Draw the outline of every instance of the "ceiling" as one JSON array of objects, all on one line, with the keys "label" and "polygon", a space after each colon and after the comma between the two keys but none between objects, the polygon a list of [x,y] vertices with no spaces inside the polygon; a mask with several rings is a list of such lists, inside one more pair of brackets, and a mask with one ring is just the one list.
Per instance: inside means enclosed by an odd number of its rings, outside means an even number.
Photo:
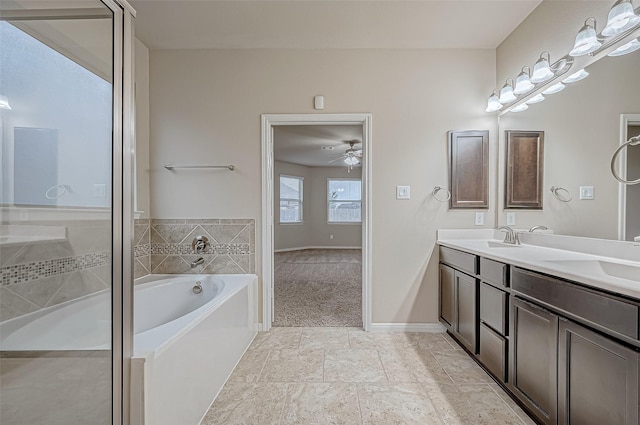
[{"label": "ceiling", "polygon": [[529,15],[542,0],[301,0],[276,1],[270,0],[234,0],[230,1],[210,0],[129,0],[137,11],[136,24],[136,36],[151,49],[268,48],[469,48],[494,49]]},{"label": "ceiling", "polygon": [[[314,167],[326,166],[343,167],[347,166],[340,157],[350,147],[349,142],[355,140],[359,143],[354,145],[354,149],[362,149],[362,125],[300,125],[298,126],[274,126],[274,160]],[[333,150],[323,150],[322,146],[333,147]]]}]

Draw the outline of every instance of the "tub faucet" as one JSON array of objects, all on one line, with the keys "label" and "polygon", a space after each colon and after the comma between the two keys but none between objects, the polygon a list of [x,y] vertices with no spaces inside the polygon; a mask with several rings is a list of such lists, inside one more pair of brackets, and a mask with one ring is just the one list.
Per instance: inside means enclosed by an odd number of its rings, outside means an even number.
[{"label": "tub faucet", "polygon": [[196,260],[190,263],[191,268],[193,268],[204,263],[204,258],[201,257]]},{"label": "tub faucet", "polygon": [[548,230],[548,228],[546,226],[542,225],[533,225],[529,230],[529,232],[534,232],[536,230]]},{"label": "tub faucet", "polygon": [[518,235],[511,227],[507,226],[501,226],[496,229],[499,230],[505,230],[506,234],[505,235],[504,243],[516,245],[520,245],[520,243]]}]

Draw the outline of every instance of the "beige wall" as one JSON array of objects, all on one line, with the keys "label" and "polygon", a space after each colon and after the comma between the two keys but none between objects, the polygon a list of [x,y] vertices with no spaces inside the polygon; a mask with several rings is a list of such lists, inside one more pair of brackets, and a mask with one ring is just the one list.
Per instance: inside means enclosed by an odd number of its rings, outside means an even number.
[{"label": "beige wall", "polygon": [[[640,235],[640,185],[629,185],[626,189],[627,202],[626,215],[626,239],[631,241],[635,237]],[[627,154],[627,179],[636,179],[640,178],[640,146],[628,147]],[[628,138],[640,135],[640,126],[629,126],[628,133]]]},{"label": "beige wall", "polygon": [[[544,192],[543,211],[516,211],[516,228],[527,228],[536,224],[544,224],[561,234],[613,239],[617,238],[618,208],[618,184],[609,171],[609,161],[619,142],[620,126],[620,114],[640,112],[640,86],[637,82],[637,71],[640,66],[640,52],[626,56],[604,59],[588,67],[589,78],[569,86],[562,92],[548,96],[544,102],[534,105],[523,113],[509,113],[500,118],[500,178],[497,192],[500,206],[499,223],[506,224],[506,212],[502,208],[504,204],[504,130],[545,130]],[[534,63],[539,51],[548,50],[552,52],[552,60],[564,55],[571,49],[576,32],[588,16],[595,16],[602,25],[611,4],[607,2],[543,2],[497,50],[497,70],[499,85],[504,83],[505,75],[516,76],[521,66]],[[553,198],[549,188],[553,185],[568,188],[574,199],[569,203],[563,203]],[[595,186],[595,200],[579,200],[579,186]]]},{"label": "beige wall", "polygon": [[[361,168],[355,168],[349,173],[346,167],[309,167],[278,161],[274,162],[274,200],[274,218],[275,222],[274,231],[274,245],[276,250],[283,250],[308,247],[360,247],[362,243],[362,224],[328,224],[327,219],[327,178],[361,179]],[[279,224],[279,188],[278,179],[281,174],[290,175],[304,178],[303,200],[303,224]],[[333,240],[329,236],[333,234]]]},{"label": "beige wall", "polygon": [[[372,257],[372,314],[374,322],[420,323],[437,321],[437,255],[433,255],[437,228],[473,227],[474,211],[448,212],[446,204],[436,202],[431,196],[433,186],[447,186],[447,130],[490,129],[494,150],[495,117],[484,112],[487,97],[495,83],[495,52],[491,50],[380,50],[374,49],[332,50],[246,50],[171,50],[150,52],[150,132],[151,209],[154,218],[193,218],[202,216],[202,210],[212,217],[255,218],[257,235],[256,270],[261,271],[261,170],[260,115],[264,113],[313,113],[313,95],[325,95],[325,113],[369,112],[373,114],[372,160]],[[223,164],[231,163],[237,166],[236,171],[165,171],[161,166],[168,162]],[[412,197],[408,202],[395,200],[395,185],[411,185]],[[495,226],[491,212],[486,218],[486,228]],[[495,187],[495,164],[492,164],[491,183]]]}]

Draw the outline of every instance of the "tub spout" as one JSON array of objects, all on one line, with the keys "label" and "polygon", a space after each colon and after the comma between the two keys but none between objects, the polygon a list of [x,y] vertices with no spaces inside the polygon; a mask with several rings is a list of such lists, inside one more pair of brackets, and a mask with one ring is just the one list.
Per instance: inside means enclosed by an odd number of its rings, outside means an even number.
[{"label": "tub spout", "polygon": [[193,268],[204,263],[204,258],[201,257],[194,261],[190,264],[191,268]]}]

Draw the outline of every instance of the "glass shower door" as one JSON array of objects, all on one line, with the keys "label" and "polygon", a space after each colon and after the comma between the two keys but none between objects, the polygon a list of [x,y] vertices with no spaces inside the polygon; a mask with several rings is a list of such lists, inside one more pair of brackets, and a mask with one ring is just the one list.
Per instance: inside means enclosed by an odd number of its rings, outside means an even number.
[{"label": "glass shower door", "polygon": [[114,105],[119,96],[114,87],[114,12],[98,0],[66,2],[67,9],[31,9],[32,5],[47,6],[47,2],[3,1],[0,12],[0,118],[2,171],[0,175],[0,265],[2,276],[0,291],[0,422],[4,425],[33,424],[66,424],[105,425],[113,423],[114,401],[114,341],[121,336],[113,331],[113,308],[114,278],[114,240],[120,240],[115,217],[122,213],[112,195],[121,178],[114,174],[114,162],[120,149],[116,140]]}]

